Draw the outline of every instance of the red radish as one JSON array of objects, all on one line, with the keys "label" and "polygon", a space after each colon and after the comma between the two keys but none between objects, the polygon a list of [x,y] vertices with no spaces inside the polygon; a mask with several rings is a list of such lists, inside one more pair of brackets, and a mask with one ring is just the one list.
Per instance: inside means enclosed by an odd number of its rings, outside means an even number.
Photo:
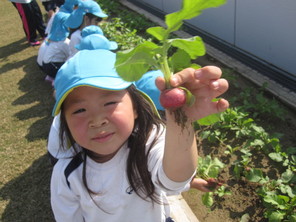
[{"label": "red radish", "polygon": [[177,88],[171,88],[173,89],[168,89],[163,91],[160,96],[160,103],[164,108],[168,109],[173,108],[177,108],[183,106],[186,102],[186,93],[183,89]]},{"label": "red radish", "polygon": [[207,188],[210,190],[214,190],[223,185],[222,184],[222,183],[217,180],[218,179],[213,178],[209,178],[206,180],[208,183]]}]

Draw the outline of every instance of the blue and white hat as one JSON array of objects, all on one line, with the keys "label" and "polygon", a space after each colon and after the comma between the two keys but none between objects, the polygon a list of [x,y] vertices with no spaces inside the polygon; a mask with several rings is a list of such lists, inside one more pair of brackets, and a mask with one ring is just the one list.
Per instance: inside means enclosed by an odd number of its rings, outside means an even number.
[{"label": "blue and white hat", "polygon": [[75,45],[75,48],[78,50],[83,50],[87,49],[88,50],[101,49],[112,50],[116,50],[118,47],[117,43],[113,41],[109,41],[105,36],[98,34],[92,34],[83,38],[79,44]]},{"label": "blue and white hat", "polygon": [[[62,104],[70,92],[74,89],[81,86],[86,86],[93,87],[106,90],[122,90],[127,88],[134,83],[125,81],[118,75],[115,68],[116,54],[108,50],[99,49],[97,50],[84,50],[80,51],[74,56],[65,63],[59,70],[56,76],[54,85],[56,92],[56,102],[54,106],[52,114],[55,116],[59,113]],[[150,97],[144,93],[139,90],[146,99],[149,102],[157,115],[158,113],[154,104]]]},{"label": "blue and white hat", "polygon": [[90,13],[98,17],[103,18],[108,17],[101,9],[101,8],[98,3],[93,0],[83,0],[85,1],[80,1],[80,2],[77,9],[72,12],[70,16],[67,20],[66,22],[66,26],[73,29],[77,28],[81,25],[83,21],[83,17],[86,13]]}]

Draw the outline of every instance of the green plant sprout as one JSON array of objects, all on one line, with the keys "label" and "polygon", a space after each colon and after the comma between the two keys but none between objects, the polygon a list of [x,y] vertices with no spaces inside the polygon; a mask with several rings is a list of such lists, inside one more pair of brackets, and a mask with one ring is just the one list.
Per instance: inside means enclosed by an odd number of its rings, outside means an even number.
[{"label": "green plant sprout", "polygon": [[217,178],[219,175],[220,171],[224,168],[224,164],[217,158],[212,159],[210,155],[205,156],[204,158],[200,157],[198,159],[198,166],[196,176],[197,177],[201,178],[208,181],[209,185],[208,189],[209,188],[212,192],[206,192],[206,193],[202,195],[202,202],[206,207],[210,207],[212,206],[214,202],[213,197],[215,195],[219,195],[217,196],[221,197],[225,195],[231,195],[231,192],[228,191]]}]

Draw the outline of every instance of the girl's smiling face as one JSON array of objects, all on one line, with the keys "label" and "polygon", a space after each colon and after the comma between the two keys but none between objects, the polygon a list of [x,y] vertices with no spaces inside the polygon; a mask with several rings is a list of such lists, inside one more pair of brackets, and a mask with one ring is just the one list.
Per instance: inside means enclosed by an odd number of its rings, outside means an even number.
[{"label": "girl's smiling face", "polygon": [[70,131],[77,144],[97,154],[104,159],[104,156],[108,156],[107,160],[112,158],[123,144],[127,141],[133,130],[135,121],[137,117],[137,113],[133,106],[131,98],[129,94],[126,90],[116,91],[109,91],[86,86],[80,86],[82,87],[75,88],[66,98],[63,105],[65,117]]}]

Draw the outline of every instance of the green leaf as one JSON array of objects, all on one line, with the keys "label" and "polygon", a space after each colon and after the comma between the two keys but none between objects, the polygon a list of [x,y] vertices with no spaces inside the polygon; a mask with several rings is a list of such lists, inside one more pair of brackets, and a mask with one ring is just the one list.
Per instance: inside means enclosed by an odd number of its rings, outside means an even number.
[{"label": "green leaf", "polygon": [[267,195],[264,197],[264,201],[267,203],[269,203],[275,206],[279,209],[283,209],[283,210],[287,208],[286,203],[288,203],[290,199],[289,197],[282,195]]},{"label": "green leaf", "polygon": [[181,49],[179,49],[169,58],[169,62],[171,67],[172,72],[176,73],[176,72],[180,71],[185,68],[191,66],[191,59],[188,53]]},{"label": "green leaf", "polygon": [[283,212],[275,211],[273,212],[268,216],[269,222],[281,222],[285,215]]},{"label": "green leaf", "polygon": [[214,159],[210,166],[208,170],[208,176],[212,178],[217,178],[219,174],[220,170],[221,169],[225,166],[224,165],[221,161],[216,158],[214,158]]},{"label": "green leaf", "polygon": [[233,171],[236,178],[237,179],[239,179],[243,170],[243,167],[239,165],[236,164],[234,167],[234,171]]},{"label": "green leaf", "polygon": [[213,7],[217,7],[225,3],[227,1],[225,0],[193,0],[195,1],[189,0],[183,0],[183,5],[181,10],[170,14],[166,15],[165,20],[165,22],[168,28],[169,32],[172,32],[177,30],[182,26],[183,22],[183,20],[186,20],[191,19],[201,14],[203,10],[209,8]]},{"label": "green leaf", "polygon": [[281,154],[279,153],[269,153],[268,156],[274,161],[278,162],[282,162],[283,160],[283,158]]},{"label": "green leaf", "polygon": [[205,156],[207,157],[198,157],[198,162],[197,175],[202,178],[204,179],[211,178],[217,178],[218,175],[221,168],[222,169],[224,166],[224,164],[217,158],[212,159],[210,155]]},{"label": "green leaf", "polygon": [[212,206],[214,201],[213,200],[212,196],[212,192],[208,192],[202,195],[202,202],[205,206],[210,207]]},{"label": "green leaf", "polygon": [[212,125],[215,123],[220,121],[220,115],[219,113],[215,113],[198,120],[197,122],[201,125],[207,126]]},{"label": "green leaf", "polygon": [[190,65],[190,68],[196,69],[200,69],[202,67],[200,65],[193,63]]},{"label": "green leaf", "polygon": [[190,107],[191,106],[195,103],[195,96],[187,89],[183,87],[177,87],[183,90],[186,94],[186,105]]},{"label": "green leaf", "polygon": [[245,214],[241,217],[241,218],[240,222],[249,222],[250,218],[249,214],[247,213]]},{"label": "green leaf", "polygon": [[290,169],[288,169],[281,175],[281,179],[282,179],[284,183],[287,183],[293,178],[294,174]]},{"label": "green leaf", "polygon": [[[148,70],[150,66],[149,65],[149,64],[142,62],[146,60],[144,59],[149,59],[149,56],[145,53],[143,53],[139,52],[130,57],[129,60],[119,66],[116,67],[116,69],[119,75],[126,81],[130,81],[130,82],[139,80]],[[120,61],[120,59],[117,60]]]},{"label": "green leaf", "polygon": [[286,153],[289,154],[296,154],[296,147],[289,147],[288,149],[287,147]]},{"label": "green leaf", "polygon": [[252,182],[259,182],[262,178],[263,180],[263,175],[262,171],[258,169],[252,169],[254,168],[250,169],[250,171],[246,172],[246,176],[247,180],[251,181]]},{"label": "green leaf", "polygon": [[117,53],[117,56],[115,66],[116,70],[118,73],[124,80],[129,81],[136,81],[142,77],[142,75],[146,73],[151,66],[153,67],[157,67],[157,63],[156,62],[153,58],[155,55],[159,46],[151,42],[145,41],[147,42],[142,43],[132,50],[128,50],[120,52]]},{"label": "green leaf", "polygon": [[296,222],[296,212],[291,215],[287,217],[288,221],[291,222]]},{"label": "green leaf", "polygon": [[167,30],[162,27],[158,26],[156,27],[152,27],[147,29],[146,32],[150,34],[160,41],[164,40],[164,38],[165,38],[167,34]]},{"label": "green leaf", "polygon": [[290,198],[294,198],[295,196],[295,194],[294,194],[292,189],[289,185],[281,184],[279,188],[280,190],[283,194],[287,194]]},{"label": "green leaf", "polygon": [[195,59],[199,56],[204,56],[206,51],[205,46],[202,40],[199,36],[195,36],[187,39],[170,39],[169,41],[172,45],[173,46],[182,49],[188,53],[191,59]]}]

